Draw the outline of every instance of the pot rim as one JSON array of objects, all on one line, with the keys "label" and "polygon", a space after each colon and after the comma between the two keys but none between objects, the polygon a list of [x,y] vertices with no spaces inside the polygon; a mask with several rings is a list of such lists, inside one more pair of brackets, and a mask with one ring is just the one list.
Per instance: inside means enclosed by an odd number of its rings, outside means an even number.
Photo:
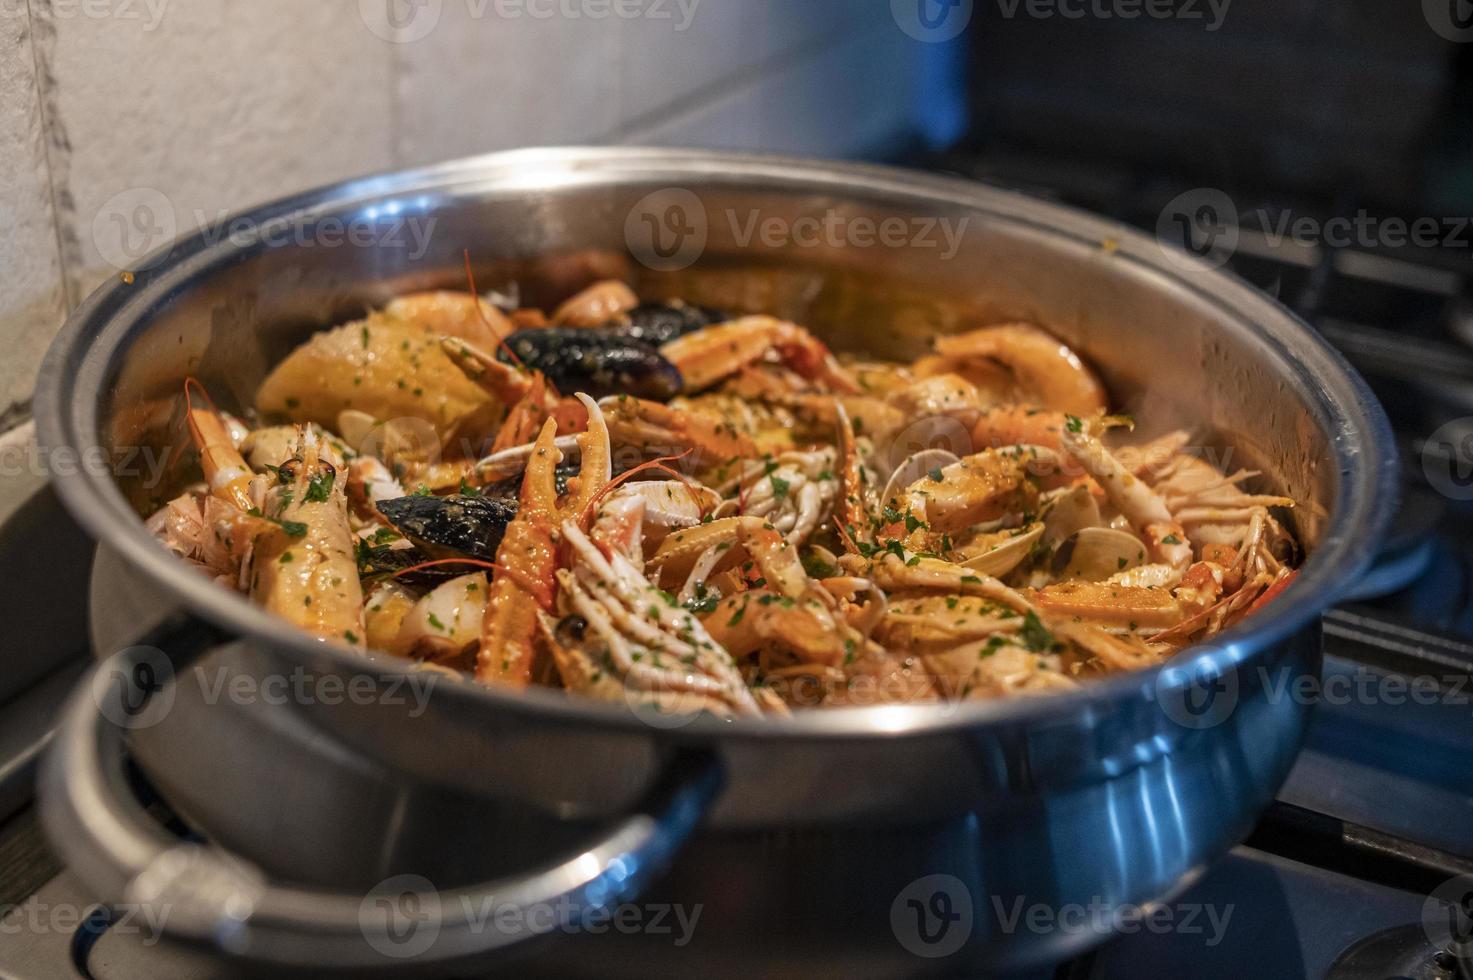
[{"label": "pot rim", "polygon": [[[1113,260],[1135,264],[1229,319],[1269,348],[1295,380],[1296,392],[1327,432],[1339,478],[1329,520],[1317,548],[1285,591],[1263,610],[1208,643],[1188,647],[1161,665],[1092,682],[1080,690],[1039,698],[803,710],[790,717],[722,721],[706,715],[669,730],[652,726],[621,707],[536,688],[514,693],[465,682],[438,685],[435,696],[475,700],[482,710],[548,716],[590,727],[666,735],[673,740],[788,737],[854,739],[941,734],[960,729],[1028,722],[1079,722],[1114,702],[1181,694],[1194,683],[1231,673],[1312,623],[1368,564],[1394,509],[1398,473],[1389,423],[1365,383],[1338,352],[1287,308],[1230,274],[1178,253],[1169,260],[1161,243],[1129,226],[976,181],[887,167],[788,157],[642,147],[562,147],[498,152],[395,173],[348,180],[260,205],[241,214],[257,230],[267,221],[369,206],[390,197],[497,191],[548,191],[607,183],[691,180],[737,186],[755,179],[812,189],[972,209],[993,218],[1090,243],[1114,242]],[[66,508],[93,537],[106,542],[193,612],[237,636],[255,639],[309,661],[327,657],[337,669],[388,674],[416,674],[401,659],[322,643],[199,575],[155,543],[110,476],[76,463],[105,456],[98,435],[102,389],[111,367],[155,305],[176,286],[227,263],[242,247],[224,236],[213,242],[201,233],[180,239],[144,260],[130,282],[114,275],[73,311],[52,343],[39,373],[34,404],[39,444],[46,460],[70,459],[76,472],[52,481]]]}]

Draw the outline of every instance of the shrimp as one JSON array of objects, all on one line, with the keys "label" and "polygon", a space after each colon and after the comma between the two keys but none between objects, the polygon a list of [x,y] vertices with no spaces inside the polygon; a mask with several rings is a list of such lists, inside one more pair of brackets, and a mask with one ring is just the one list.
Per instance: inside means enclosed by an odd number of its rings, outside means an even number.
[{"label": "shrimp", "polygon": [[364,641],[363,600],[345,491],[346,475],[325,457],[322,441],[311,429],[302,429],[294,456],[276,467],[280,482],[267,493],[263,513],[275,525],[255,538],[249,591],[253,599],[268,610],[320,639],[362,648]]},{"label": "shrimp", "polygon": [[485,300],[464,291],[432,291],[404,295],[390,302],[384,309],[386,315],[397,318],[441,336],[459,338],[482,347],[493,347],[514,330],[514,325],[501,310]]},{"label": "shrimp", "polygon": [[981,359],[999,363],[1009,370],[1023,393],[1031,396],[1044,406],[1081,416],[1096,414],[1106,410],[1105,390],[1098,378],[1073,350],[1048,333],[1032,325],[1019,323],[987,327],[958,335],[939,338],[934,345],[937,353],[947,365],[963,364]]},{"label": "shrimp", "polygon": [[567,300],[554,311],[551,319],[552,325],[592,328],[608,324],[638,305],[639,299],[626,284],[618,280],[606,280],[592,285]]},{"label": "shrimp", "polygon": [[191,379],[185,383],[186,416],[193,443],[199,455],[201,467],[211,494],[233,504],[242,511],[248,511],[260,504],[259,489],[252,489],[256,476],[241,454],[230,425],[213,406],[197,408],[192,404],[191,387],[198,384]]},{"label": "shrimp", "polygon": [[699,330],[665,344],[660,351],[682,374],[687,392],[702,391],[774,352],[804,377],[820,381],[836,392],[858,394],[858,385],[838,363],[825,345],[798,325],[769,316],[749,316]]}]

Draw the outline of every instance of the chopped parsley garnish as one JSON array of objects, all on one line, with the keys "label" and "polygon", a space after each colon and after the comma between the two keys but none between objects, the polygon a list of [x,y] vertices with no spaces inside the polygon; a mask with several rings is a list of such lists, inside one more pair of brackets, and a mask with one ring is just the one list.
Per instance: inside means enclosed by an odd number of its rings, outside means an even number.
[{"label": "chopped parsley garnish", "polygon": [[309,480],[304,502],[315,503],[320,503],[328,501],[333,487],[333,478],[324,473],[318,473]]},{"label": "chopped parsley garnish", "polygon": [[710,589],[703,583],[697,583],[693,591],[693,595],[683,603],[684,608],[691,613],[698,615],[705,615],[714,611],[721,600],[718,592]]},{"label": "chopped parsley garnish", "polygon": [[775,475],[771,475],[769,479],[772,486],[775,498],[781,500],[787,496],[790,490],[791,485],[789,481],[780,478]]},{"label": "chopped parsley garnish", "polygon": [[1082,420],[1076,416],[1072,415],[1066,415],[1066,419],[1065,428],[1071,433],[1078,433],[1082,432],[1083,426]]},{"label": "chopped parsley garnish", "polygon": [[1029,610],[1025,615],[1023,624],[1019,631],[1019,635],[1028,649],[1032,652],[1039,653],[1046,652],[1053,649],[1057,643],[1053,634],[1041,623],[1034,611]]},{"label": "chopped parsley garnish", "polygon": [[289,537],[298,538],[305,536],[308,529],[306,523],[288,520],[283,520],[266,516],[257,508],[252,508],[247,512],[251,516],[262,518],[278,525]]}]

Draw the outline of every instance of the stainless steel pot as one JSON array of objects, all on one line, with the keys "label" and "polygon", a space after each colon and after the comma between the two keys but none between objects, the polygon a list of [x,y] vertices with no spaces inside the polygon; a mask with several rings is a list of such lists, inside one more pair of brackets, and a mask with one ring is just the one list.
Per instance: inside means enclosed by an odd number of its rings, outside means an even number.
[{"label": "stainless steel pot", "polygon": [[[998,913],[1019,901],[1052,909],[1098,902],[1117,913],[1169,895],[1244,835],[1290,769],[1308,711],[1282,685],[1318,670],[1317,616],[1367,564],[1392,505],[1395,468],[1384,416],[1352,369],[1285,309],[1240,282],[1117,224],[976,183],[879,168],[687,151],[600,148],[509,152],[335,186],[256,209],[222,236],[187,238],[100,289],[68,320],[43,367],[36,403],[40,439],[53,459],[84,461],[75,475],[56,478],[61,498],[117,564],[106,580],[189,613],[186,627],[154,637],[169,656],[102,645],[103,666],[75,698],[43,777],[47,825],[61,854],[105,899],[171,904],[170,935],[266,965],[445,969],[484,959],[543,929],[490,927],[465,912],[482,902],[559,908],[560,923],[634,894],[683,847],[658,892],[708,909],[691,944],[620,936],[617,956],[581,937],[544,944],[548,956],[592,956],[606,975],[691,966],[737,972],[771,960],[851,974],[1026,966],[1074,954],[1104,938],[1109,928],[1029,930]],[[464,683],[438,683],[420,712],[399,662],[318,645],[173,560],[146,535],[135,508],[166,495],[170,472],[151,480],[140,460],[179,437],[170,424],[184,377],[197,375],[227,408],[246,404],[269,366],[306,335],[407,289],[463,283],[462,248],[471,249],[483,288],[516,280],[528,301],[550,304],[598,275],[626,275],[644,293],[782,314],[811,326],[838,347],[911,358],[936,334],[1015,316],[1046,324],[1084,352],[1106,377],[1115,403],[1157,430],[1183,424],[1302,503],[1294,516],[1310,558],[1285,595],[1236,629],[1164,666],[1044,700],[880,707],[804,713],[790,720],[659,724],[631,712],[538,690],[517,696]],[[415,872],[435,885],[434,941],[404,960],[377,919],[376,881]],[[119,765],[124,735],[141,768],[215,844],[182,844],[153,825],[127,791]],[[364,697],[221,698],[222,679],[300,677],[363,686]],[[941,958],[927,941],[962,920],[925,915],[966,906],[965,945]],[[341,242],[343,223],[368,229],[372,247]]]}]

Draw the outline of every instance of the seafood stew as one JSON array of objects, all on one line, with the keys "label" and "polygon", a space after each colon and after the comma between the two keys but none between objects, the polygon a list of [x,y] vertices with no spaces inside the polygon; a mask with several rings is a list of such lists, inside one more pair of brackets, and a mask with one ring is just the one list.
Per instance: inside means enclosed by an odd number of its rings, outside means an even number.
[{"label": "seafood stew", "polygon": [[183,561],[324,641],[387,652],[494,687],[546,686],[665,712],[705,711],[721,716],[780,714],[801,708],[1037,695],[1074,688],[1104,674],[1147,667],[1253,613],[1291,581],[1300,549],[1278,517],[1294,500],[1254,491],[1255,471],[1222,472],[1192,448],[1189,431],[1134,440],[1132,419],[1112,414],[1105,388],[1088,364],[1040,325],[1006,322],[936,339],[931,353],[907,364],[836,356],[806,328],[771,316],[720,311],[669,299],[644,302],[622,281],[597,282],[551,311],[501,306],[470,291],[406,294],[366,317],[317,334],[279,363],[261,385],[249,421],[218,411],[197,383],[185,383],[183,409],[203,479],[149,517],[149,529]]}]

